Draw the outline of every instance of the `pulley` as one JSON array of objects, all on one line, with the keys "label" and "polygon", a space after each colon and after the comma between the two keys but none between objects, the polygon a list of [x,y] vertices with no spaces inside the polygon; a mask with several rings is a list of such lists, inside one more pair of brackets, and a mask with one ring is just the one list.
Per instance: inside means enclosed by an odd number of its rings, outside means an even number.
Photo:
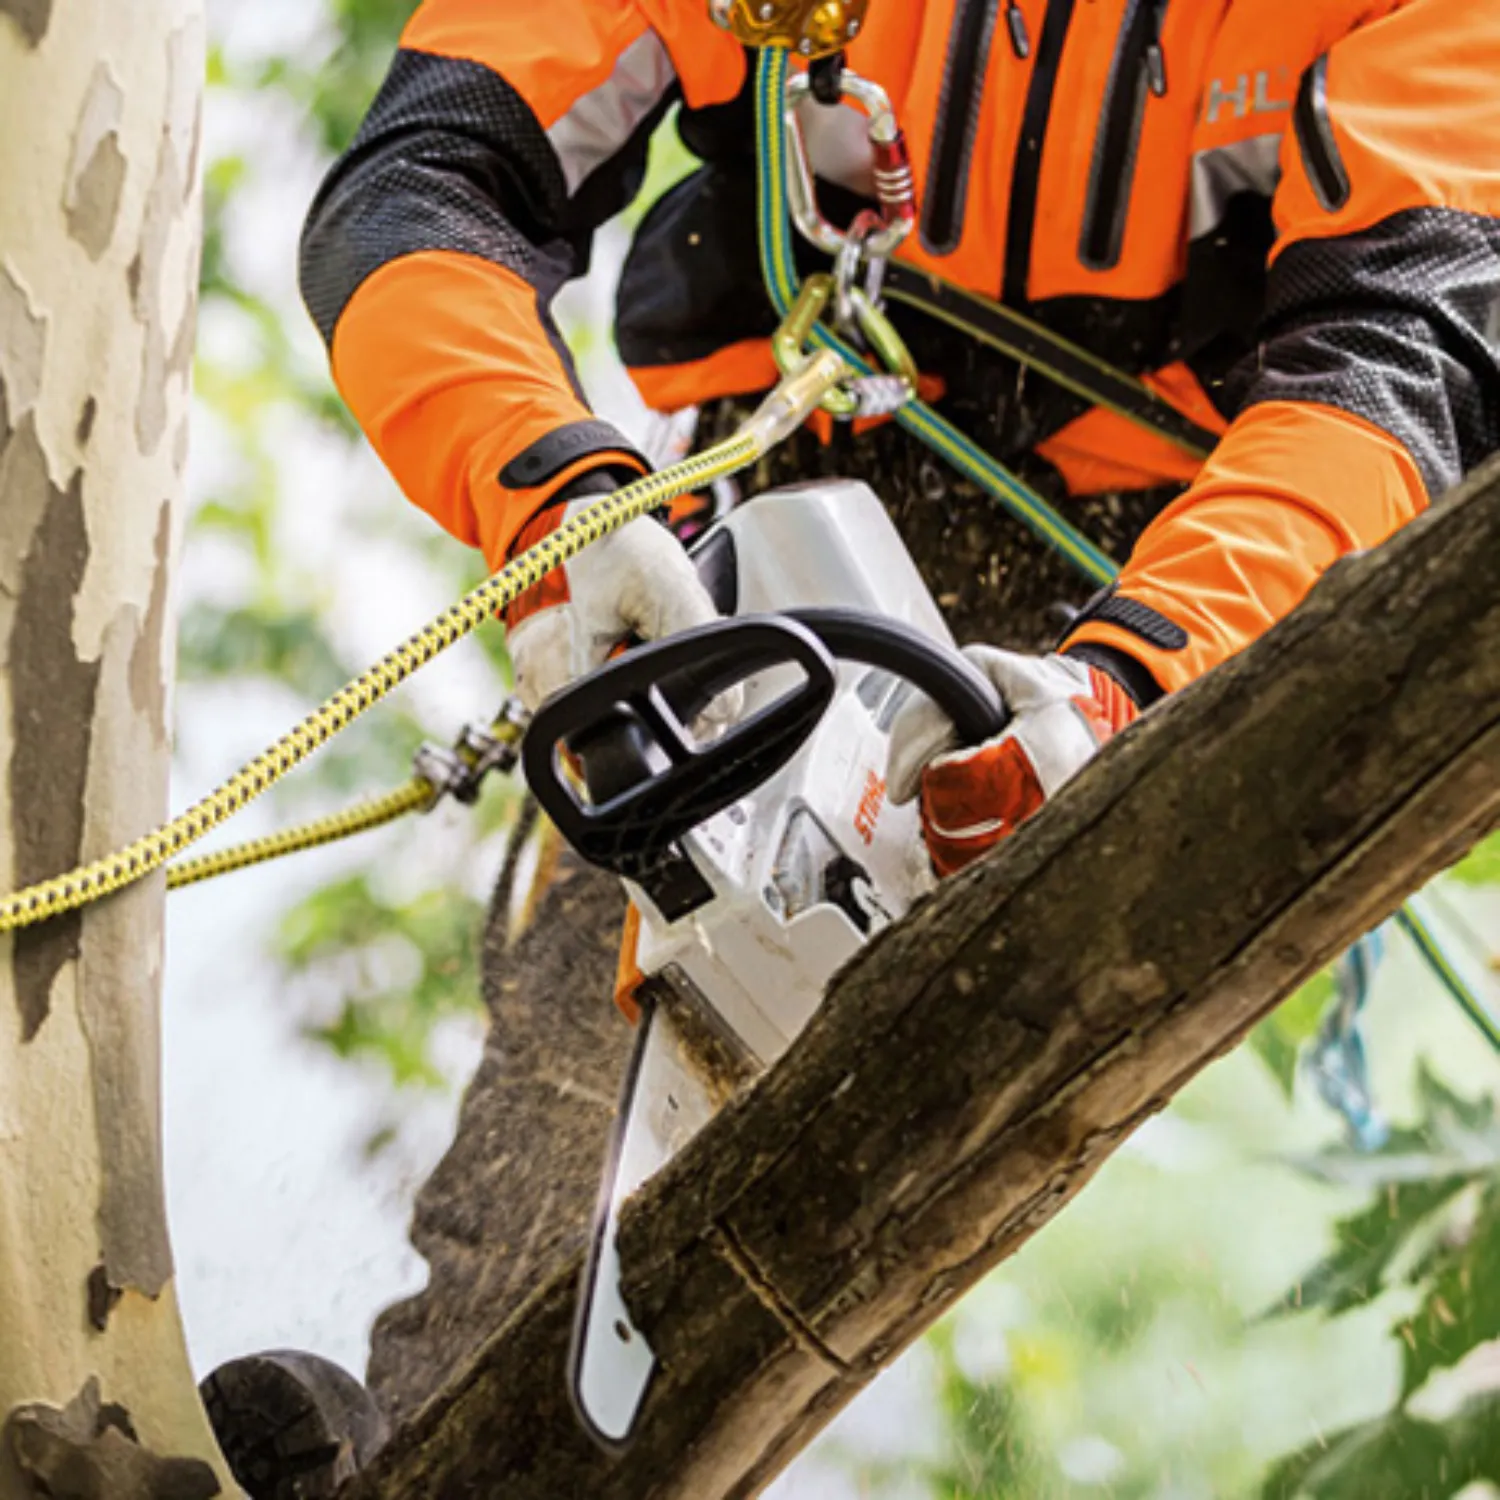
[{"label": "pulley", "polygon": [[743,45],[757,48],[782,47],[810,60],[835,53],[857,38],[862,28],[870,0],[709,0],[713,21],[730,32]]}]

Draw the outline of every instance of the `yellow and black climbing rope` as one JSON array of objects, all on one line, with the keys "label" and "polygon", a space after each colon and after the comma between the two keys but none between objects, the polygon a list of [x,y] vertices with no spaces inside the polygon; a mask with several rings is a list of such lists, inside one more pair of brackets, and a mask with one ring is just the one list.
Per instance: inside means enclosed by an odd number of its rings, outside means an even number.
[{"label": "yellow and black climbing rope", "polygon": [[[826,354],[811,360],[777,387],[737,435],[600,499],[521,555],[339,691],[210,794],[158,828],[100,859],[0,898],[0,933],[31,926],[98,900],[146,877],[247,806],[427,663],[480,626],[588,546],[680,496],[752,465],[800,424],[848,371],[838,359]],[[432,801],[433,785],[421,778],[386,797],[312,826],[184,865],[168,883],[179,885],[378,825],[417,807],[419,792]]]}]

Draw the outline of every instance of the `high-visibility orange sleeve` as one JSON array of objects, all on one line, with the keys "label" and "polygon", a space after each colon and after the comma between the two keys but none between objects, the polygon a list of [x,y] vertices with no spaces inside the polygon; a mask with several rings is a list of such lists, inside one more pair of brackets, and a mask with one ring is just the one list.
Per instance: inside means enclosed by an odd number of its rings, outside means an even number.
[{"label": "high-visibility orange sleeve", "polygon": [[1436,208],[1489,217],[1500,212],[1500,94],[1495,84],[1500,62],[1500,7],[1471,0],[1407,0],[1350,29],[1302,78],[1282,152],[1282,180],[1274,202],[1279,254],[1295,241],[1355,235],[1400,213]]},{"label": "high-visibility orange sleeve", "polygon": [[1162,690],[1175,691],[1244,647],[1293,609],[1327,568],[1348,552],[1375,546],[1409,521],[1428,503],[1422,477],[1404,447],[1381,429],[1336,409],[1297,403],[1267,403],[1252,407],[1237,419],[1193,486],[1149,526],[1113,590],[1091,608],[1067,641],[1105,644],[1144,664]]},{"label": "high-visibility orange sleeve", "polygon": [[535,290],[513,272],[476,257],[448,252],[426,252],[392,261],[364,281],[340,317],[333,343],[333,367],[338,389],[404,491],[456,537],[482,548],[491,566],[499,567],[517,533],[553,492],[584,470],[615,463],[640,472],[641,460],[626,449],[595,451],[553,473],[542,487],[506,489],[499,476],[510,459],[561,428],[590,418],[543,326]]},{"label": "high-visibility orange sleeve", "polygon": [[501,0],[424,0],[403,30],[401,47],[473,62],[504,76],[531,105],[545,129],[551,129],[579,99],[609,80],[625,50],[649,30],[662,41],[683,84],[689,103],[697,107],[732,100],[745,77],[745,53],[730,35],[712,23],[705,0]]},{"label": "high-visibility orange sleeve", "polygon": [[651,132],[680,92],[705,104],[732,97],[745,70],[742,52],[689,0],[425,0],[413,14],[384,84],[351,147],[334,166],[311,209],[302,245],[302,290],[331,351],[336,382],[356,417],[409,496],[459,538],[482,546],[492,566],[502,561],[517,531],[566,483],[589,468],[643,468],[624,438],[588,413],[547,307],[561,284],[586,268],[591,231],[630,201],[644,173]]}]

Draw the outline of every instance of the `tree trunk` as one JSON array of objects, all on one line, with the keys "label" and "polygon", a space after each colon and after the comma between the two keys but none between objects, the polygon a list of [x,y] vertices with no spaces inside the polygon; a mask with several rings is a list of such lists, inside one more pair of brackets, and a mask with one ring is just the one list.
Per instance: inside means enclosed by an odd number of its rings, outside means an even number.
[{"label": "tree trunk", "polygon": [[[543,894],[533,927],[516,947],[508,944],[504,914],[511,892],[503,880],[484,945],[483,985],[491,1026],[482,1063],[465,1096],[454,1145],[418,1196],[411,1239],[432,1267],[428,1286],[381,1317],[373,1334],[369,1384],[393,1421],[409,1414],[463,1364],[545,1278],[545,1249],[558,1257],[580,1251],[586,1237],[616,1094],[631,1042],[609,1003],[623,901],[617,882],[564,856],[565,883]],[[1080,604],[1091,591],[1063,559],[893,423],[857,438],[840,426],[826,445],[805,428],[736,481],[747,495],[816,477],[862,478],[882,497],[957,638],[1038,650],[1056,639],[1068,607]],[[1147,520],[1174,490],[1060,503],[1075,522],[1116,557],[1124,557]],[[754,405],[729,399],[704,410],[698,436],[700,448],[731,434]],[[518,1140],[546,1149],[546,1170],[537,1170],[535,1150]],[[1057,494],[1044,473],[1029,477]]]},{"label": "tree trunk", "polygon": [[1382,547],[1339,564],[1295,614],[1246,652],[1144,717],[1015,837],[870,943],[840,975],[807,1032],[772,1072],[730,1106],[626,1206],[621,1245],[631,1311],[663,1362],[633,1446],[606,1456],[582,1434],[565,1394],[564,1370],[579,1264],[565,1263],[346,1490],[346,1500],[459,1497],[714,1500],[755,1495],[849,1399],[981,1277],[1053,1216],[1136,1126],[1327,961],[1500,822],[1500,463]]},{"label": "tree trunk", "polygon": [[[200,229],[197,164],[204,41],[199,0],[0,0],[0,129],[8,164],[0,179],[0,859],[0,883],[8,890],[60,872],[149,828],[167,806],[170,633],[167,629],[174,506],[184,478]],[[163,1195],[158,1072],[163,881],[159,877],[100,906],[0,941],[0,1215],[0,1496],[185,1497],[233,1492],[195,1393],[175,1300]]]}]

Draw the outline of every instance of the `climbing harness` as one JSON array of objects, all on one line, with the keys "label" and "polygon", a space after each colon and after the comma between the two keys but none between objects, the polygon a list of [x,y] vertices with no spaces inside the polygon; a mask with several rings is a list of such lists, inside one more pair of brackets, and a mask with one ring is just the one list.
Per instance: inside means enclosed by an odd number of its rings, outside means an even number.
[{"label": "climbing harness", "polygon": [[[1117,570],[1112,559],[1066,520],[1043,498],[920,399],[912,399],[893,415],[895,421],[920,439],[1058,551],[1087,578],[1101,587],[1113,578]],[[759,177],[757,201],[759,250],[767,289],[778,315],[784,318],[796,307],[802,289],[793,258],[789,206],[789,151],[785,101],[789,61],[787,51],[769,47],[761,52],[756,81],[756,122]],[[812,343],[836,353],[861,376],[874,374],[873,367],[840,332],[819,322],[809,332]],[[846,69],[842,82],[847,90],[849,76]]]},{"label": "climbing harness", "polygon": [[[828,87],[820,91],[815,70],[785,76],[781,113],[785,134],[786,164],[784,194],[788,213],[804,240],[835,260],[835,278],[840,294],[855,282],[862,263],[866,269],[865,294],[878,305],[882,297],[905,305],[1010,358],[1094,406],[1104,408],[1168,442],[1190,457],[1205,460],[1217,442],[1217,435],[1188,418],[1147,383],[1007,307],[935,275],[889,259],[916,223],[915,190],[906,138],[884,89],[827,59],[821,66]],[[863,211],[846,229],[838,229],[821,213],[800,112],[809,97],[827,100],[852,99],[866,111],[878,212]],[[762,108],[772,109],[777,84],[766,72],[778,60],[763,53],[758,96]],[[778,171],[777,160],[765,153],[774,143],[771,131],[761,130],[762,173]],[[852,328],[841,304],[835,327],[848,333]],[[788,264],[786,279],[795,282],[795,270]],[[774,183],[766,201],[775,204]]]}]

